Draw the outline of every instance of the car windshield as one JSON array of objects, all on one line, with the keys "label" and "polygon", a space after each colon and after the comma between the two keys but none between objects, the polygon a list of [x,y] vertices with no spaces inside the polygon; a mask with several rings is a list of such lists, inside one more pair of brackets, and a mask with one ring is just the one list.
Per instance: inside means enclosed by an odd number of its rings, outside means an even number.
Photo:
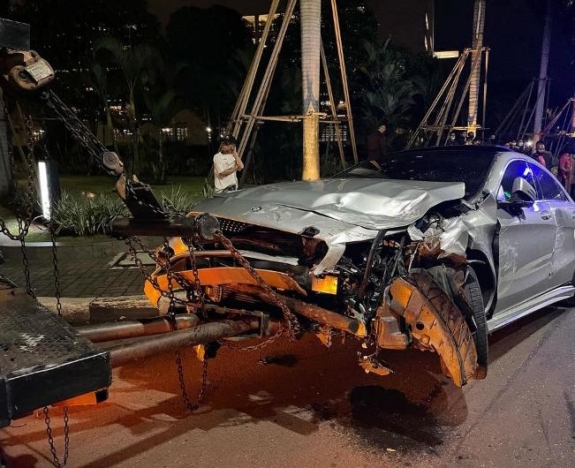
[{"label": "car windshield", "polygon": [[465,182],[465,198],[471,199],[480,191],[484,184],[494,159],[499,152],[494,149],[453,149],[433,149],[413,150],[390,154],[378,160],[364,161],[342,172],[337,176],[364,178],[375,178],[440,182]]}]

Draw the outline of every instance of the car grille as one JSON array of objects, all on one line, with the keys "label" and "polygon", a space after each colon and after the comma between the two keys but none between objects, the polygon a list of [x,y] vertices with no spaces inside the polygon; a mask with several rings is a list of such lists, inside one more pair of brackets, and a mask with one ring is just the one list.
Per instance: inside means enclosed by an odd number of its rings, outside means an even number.
[{"label": "car grille", "polygon": [[244,231],[249,225],[245,223],[240,222],[227,219],[218,218],[222,232],[227,233],[240,233]]}]

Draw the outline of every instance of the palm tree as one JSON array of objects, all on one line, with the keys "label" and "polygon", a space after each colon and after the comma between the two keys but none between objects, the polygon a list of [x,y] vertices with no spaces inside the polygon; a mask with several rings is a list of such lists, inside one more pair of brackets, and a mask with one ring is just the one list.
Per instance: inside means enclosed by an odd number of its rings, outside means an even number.
[{"label": "palm tree", "polygon": [[423,93],[423,89],[417,85],[419,77],[410,75],[406,65],[406,60],[401,51],[391,50],[389,40],[380,48],[375,44],[368,42],[364,44],[367,54],[367,61],[365,65],[361,66],[360,70],[367,80],[364,96],[364,112],[366,123],[370,128],[374,128],[384,120],[390,128],[400,128],[409,124],[412,110],[415,104],[415,97]]},{"label": "palm tree", "polygon": [[127,46],[117,39],[110,37],[104,37],[97,41],[94,48],[96,54],[101,51],[106,51],[111,55],[113,63],[119,67],[124,77],[128,90],[128,107],[127,112],[132,134],[133,170],[138,169],[139,163],[139,153],[138,146],[140,141],[137,117],[135,95],[136,89],[141,79],[142,74],[145,69],[152,69],[161,59],[158,50],[147,44],[142,44],[134,46]]},{"label": "palm tree", "polygon": [[153,138],[157,141],[158,147],[158,160],[152,162],[152,168],[154,175],[154,181],[157,183],[166,183],[166,163],[164,151],[164,137],[161,129],[169,126],[176,113],[183,108],[178,100],[178,96],[174,90],[168,90],[160,94],[156,94],[144,93],[144,99],[151,117],[151,121],[154,126]]},{"label": "palm tree", "polygon": [[[115,152],[119,154],[119,152],[115,136],[111,114],[108,99],[107,73],[104,65],[94,59],[90,66],[90,79],[103,106],[106,119],[106,128],[110,131]],[[104,134],[104,144],[106,144],[105,137],[105,131]]]},{"label": "palm tree", "polygon": [[319,155],[319,103],[320,67],[321,32],[321,0],[300,0],[301,27],[302,61],[303,114],[307,116],[303,122],[303,168],[302,179],[307,180],[318,180],[320,162]]}]

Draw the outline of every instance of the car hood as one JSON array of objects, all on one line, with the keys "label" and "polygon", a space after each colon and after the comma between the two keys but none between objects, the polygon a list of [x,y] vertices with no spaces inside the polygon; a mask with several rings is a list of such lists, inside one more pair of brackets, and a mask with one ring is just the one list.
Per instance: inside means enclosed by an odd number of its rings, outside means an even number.
[{"label": "car hood", "polygon": [[[333,178],[310,182],[303,181],[273,184],[241,190],[206,200],[195,207],[194,212],[208,212],[216,216],[221,216],[294,232],[299,227],[294,218],[297,212],[314,213],[326,218],[343,223],[342,228],[346,225],[358,226],[370,230],[392,229],[406,226],[416,221],[435,205],[447,201],[460,199],[464,196],[465,186],[462,182],[450,183],[420,181],[358,178],[342,179]],[[271,225],[266,220],[265,214],[273,212]],[[317,228],[321,230],[321,220]],[[282,223],[282,212],[285,218]]]}]

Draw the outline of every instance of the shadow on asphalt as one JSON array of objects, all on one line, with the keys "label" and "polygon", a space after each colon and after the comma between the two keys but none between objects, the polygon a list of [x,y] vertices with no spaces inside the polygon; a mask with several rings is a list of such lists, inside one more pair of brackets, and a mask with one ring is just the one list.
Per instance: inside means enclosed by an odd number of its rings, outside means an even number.
[{"label": "shadow on asphalt", "polygon": [[[383,358],[396,372],[393,376],[381,377],[365,373],[357,364],[357,343],[336,344],[328,351],[312,337],[307,337],[296,343],[285,342],[263,350],[250,353],[223,349],[210,366],[208,406],[188,418],[180,398],[172,356],[157,357],[145,363],[120,368],[121,379],[138,387],[163,392],[171,392],[174,396],[156,406],[138,410],[116,422],[124,425],[141,427],[141,419],[150,419],[160,412],[181,420],[169,429],[183,432],[195,429],[206,431],[214,428],[258,424],[264,421],[270,421],[290,431],[305,436],[317,432],[323,424],[338,431],[353,443],[375,450],[430,451],[442,444],[445,427],[460,425],[467,418],[467,408],[463,394],[441,375],[437,355],[415,351],[384,353]],[[198,388],[199,365],[190,354],[187,358],[190,366],[186,369],[189,393],[194,396]],[[164,436],[152,436],[147,441],[148,447],[165,441]],[[126,448],[126,459],[130,456],[131,448]],[[109,462],[118,463],[118,457]]]},{"label": "shadow on asphalt", "polygon": [[547,325],[558,319],[565,313],[571,310],[559,307],[546,307],[527,316],[493,333],[489,339],[489,343],[490,363],[494,363],[508,352],[517,346],[522,342]]},{"label": "shadow on asphalt", "polygon": [[[71,434],[120,425],[130,430],[138,439],[128,445],[119,444],[113,453],[104,454],[95,462],[86,464],[81,468],[104,468],[120,464],[139,453],[167,443],[172,439],[194,430],[205,432],[222,427],[256,425],[266,421],[305,437],[326,428],[340,433],[346,443],[377,452],[392,450],[402,454],[438,453],[450,430],[466,421],[468,413],[464,393],[441,375],[438,355],[414,350],[382,352],[381,357],[396,373],[385,378],[366,373],[357,365],[357,352],[361,350],[356,342],[336,343],[328,350],[312,337],[308,336],[293,344],[286,340],[258,351],[246,352],[222,348],[209,367],[209,384],[206,404],[193,414],[188,413],[181,399],[174,354],[165,354],[119,368],[115,372],[108,403],[95,407],[71,409]],[[536,332],[560,317],[566,309],[547,308],[491,335],[491,363],[495,361]],[[185,382],[191,398],[197,395],[201,367],[192,350],[185,350]],[[26,445],[46,438],[45,430],[35,425],[25,435],[4,437],[3,445]],[[11,459],[14,467],[35,466],[31,463]],[[62,409],[53,409],[53,419],[58,420]]]},{"label": "shadow on asphalt", "polygon": [[[309,436],[321,430],[331,430],[341,434],[343,442],[374,451],[394,450],[400,453],[434,452],[443,442],[445,430],[464,422],[467,417],[467,407],[463,393],[441,375],[437,355],[415,351],[382,353],[382,357],[397,373],[386,377],[367,374],[357,365],[358,343],[335,344],[328,350],[313,337],[305,337],[296,343],[284,341],[259,351],[245,352],[223,348],[208,368],[209,385],[206,404],[190,416],[181,399],[174,354],[166,354],[119,368],[115,372],[109,401],[99,407],[71,409],[71,434],[102,427],[124,426],[137,436],[137,441],[127,445],[119,444],[115,452],[102,455],[96,462],[86,464],[81,468],[104,468],[120,464],[141,452],[167,443],[174,438],[195,430],[206,432],[219,428],[256,425],[266,421],[303,436]],[[192,400],[197,395],[201,366],[191,350],[185,350],[185,373],[188,391]],[[39,429],[22,436],[5,438],[4,444],[25,444],[45,438],[45,430]],[[60,410],[55,410],[53,418],[58,419]]]}]

